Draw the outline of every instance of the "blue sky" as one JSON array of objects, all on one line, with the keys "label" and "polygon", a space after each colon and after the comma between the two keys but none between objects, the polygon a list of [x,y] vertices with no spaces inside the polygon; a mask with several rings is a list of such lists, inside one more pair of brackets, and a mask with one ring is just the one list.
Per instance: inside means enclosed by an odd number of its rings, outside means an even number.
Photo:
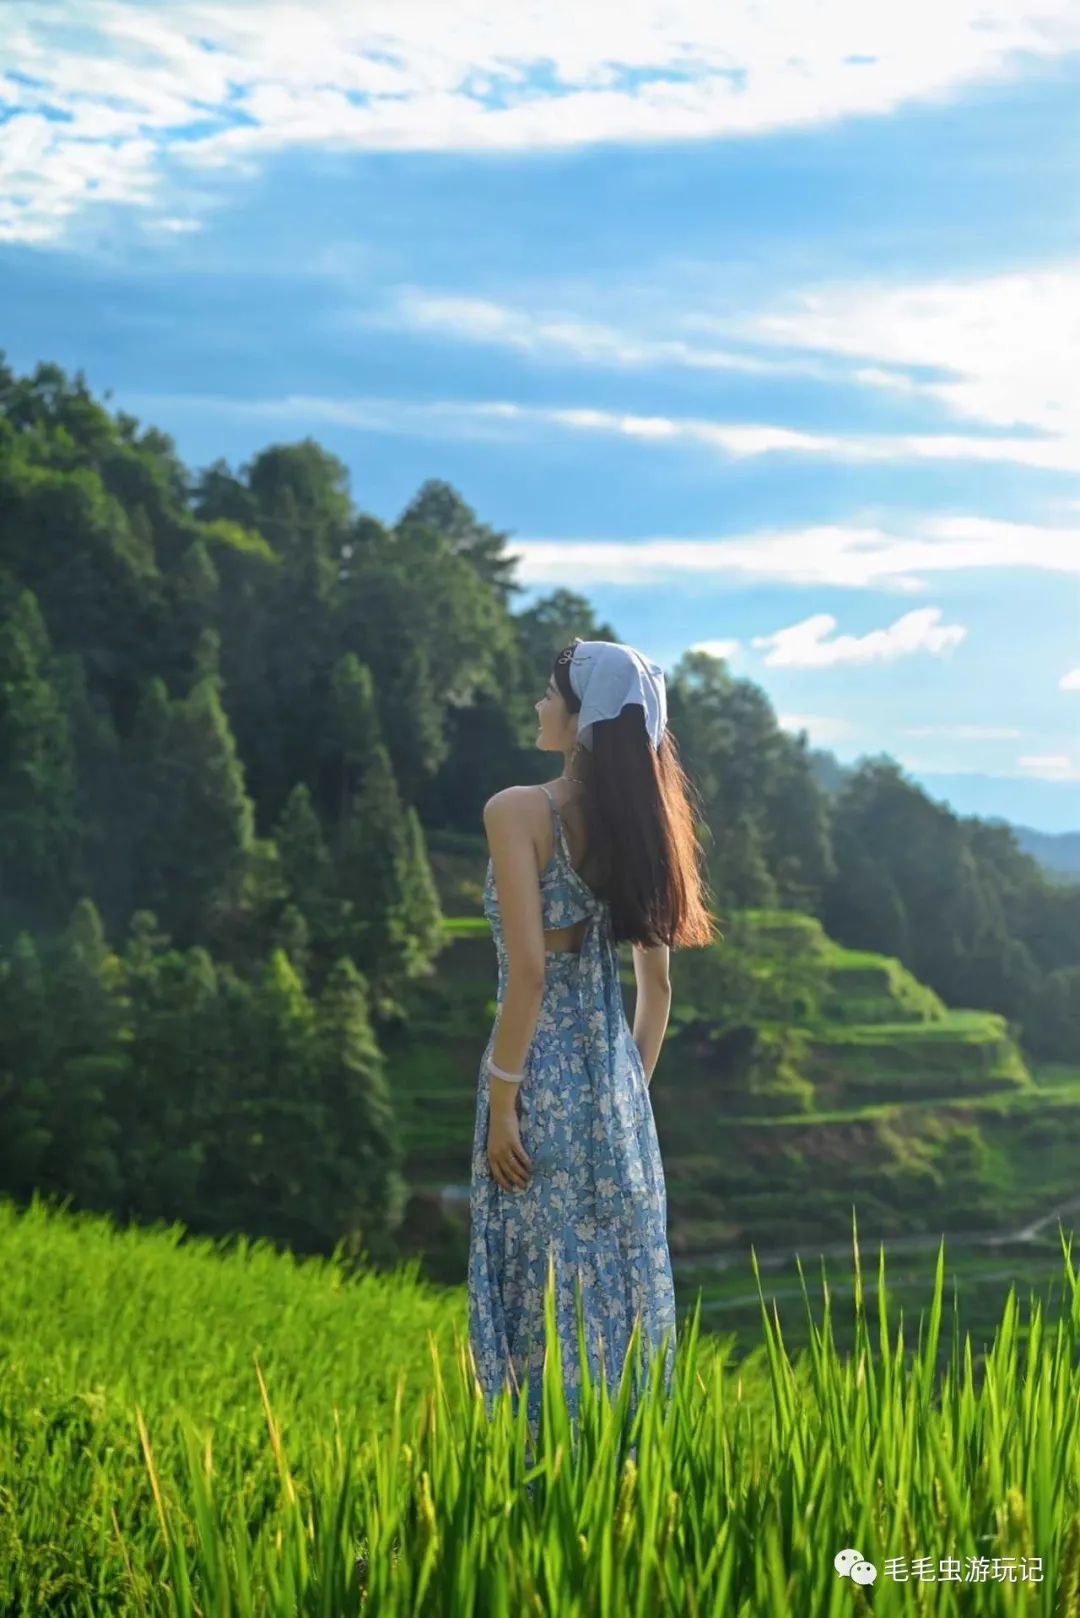
[{"label": "blue sky", "polygon": [[619,635],[671,667],[687,647],[711,647],[766,690],[781,720],[846,761],[886,751],[961,812],[999,815],[1047,830],[1080,829],[1080,16],[1077,0],[933,0],[709,5],[680,0],[493,8],[488,0],[428,0],[293,4],[9,3],[0,12],[0,341],[17,370],[52,359],[168,433],[194,469],[222,455],[237,466],[267,443],[313,435],[347,462],[357,506],[392,521],[428,476],[450,480],[486,521],[511,531],[528,602],[559,584],[582,590]]}]

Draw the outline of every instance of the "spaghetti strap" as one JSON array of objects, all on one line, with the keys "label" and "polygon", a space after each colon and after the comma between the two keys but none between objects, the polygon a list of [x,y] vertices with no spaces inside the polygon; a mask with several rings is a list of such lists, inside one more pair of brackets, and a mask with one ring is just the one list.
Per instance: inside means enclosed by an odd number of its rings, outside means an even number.
[{"label": "spaghetti strap", "polygon": [[548,800],[552,815],[553,831],[556,849],[560,842],[560,812],[546,785],[540,784],[541,788]]},{"label": "spaghetti strap", "polygon": [[572,871],[574,870],[566,837],[564,824],[561,814],[548,788],[541,783],[541,788],[548,799],[552,814],[553,852],[549,865],[558,866],[560,860]]}]

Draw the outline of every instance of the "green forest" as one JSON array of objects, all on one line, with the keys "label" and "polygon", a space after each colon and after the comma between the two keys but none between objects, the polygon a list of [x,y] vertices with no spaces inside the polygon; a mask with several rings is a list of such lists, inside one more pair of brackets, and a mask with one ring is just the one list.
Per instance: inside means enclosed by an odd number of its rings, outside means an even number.
[{"label": "green forest", "polygon": [[[533,747],[533,709],[557,650],[573,638],[624,638],[568,585],[518,611],[512,535],[489,527],[453,487],[430,480],[392,525],[365,512],[344,464],[313,441],[268,445],[243,466],[185,467],[170,436],[126,414],[51,363],[19,377],[0,358],[0,1195],[26,1205],[36,1194],[130,1222],[177,1221],[210,1238],[240,1231],[312,1255],[339,1249],[387,1262],[437,1239],[421,1218],[424,1191],[466,1175],[476,1073],[493,1010],[496,965],[478,902],[485,858],[482,804],[503,785],[549,779],[561,763]],[[667,675],[669,719],[704,810],[703,842],[721,935],[709,949],[674,955],[672,1028],[652,1087],[662,1144],[671,1146],[672,1251],[690,1253],[738,1234],[782,1233],[781,1199],[815,1191],[802,1228],[850,1230],[828,1212],[807,1125],[882,1109],[917,1102],[992,1101],[1007,1132],[1006,1101],[1030,1105],[1033,1074],[1080,1068],[1080,883],[1051,879],[1005,826],[951,813],[882,754],[845,769],[780,727],[764,691],[714,657],[689,651]],[[925,1141],[894,1131],[889,1162],[861,1184],[887,1213],[889,1174],[905,1207],[942,1189]],[[958,1213],[989,1220],[978,1194],[993,1146],[970,1110],[948,1136]],[[719,1183],[709,1131],[748,1131]]]}]

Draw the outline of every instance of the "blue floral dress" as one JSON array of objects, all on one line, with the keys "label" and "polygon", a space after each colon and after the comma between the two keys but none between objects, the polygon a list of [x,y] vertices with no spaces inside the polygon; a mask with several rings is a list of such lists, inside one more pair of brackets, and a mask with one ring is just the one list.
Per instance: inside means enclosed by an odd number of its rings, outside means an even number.
[{"label": "blue floral dress", "polygon": [[[667,1342],[664,1387],[670,1393],[676,1339],[673,1276],[667,1239],[665,1178],[643,1064],[626,1017],[607,900],[599,899],[571,864],[561,816],[545,786],[554,818],[555,852],[539,878],[545,930],[588,920],[580,952],[547,951],[542,1004],[520,1087],[519,1129],[533,1169],[526,1189],[503,1190],[486,1160],[491,1092],[487,1065],[500,1023],[498,1013],[480,1065],[470,1186],[469,1335],[479,1379],[489,1403],[509,1379],[513,1401],[528,1374],[528,1421],[539,1429],[544,1351],[544,1292],[550,1251],[555,1263],[557,1319],[568,1405],[577,1416],[580,1384],[575,1280],[580,1279],[590,1370],[616,1394],[635,1316],[640,1313],[644,1364]],[[498,961],[498,1007],[502,1004],[508,976],[508,959],[491,863],[489,859],[484,897]]]}]

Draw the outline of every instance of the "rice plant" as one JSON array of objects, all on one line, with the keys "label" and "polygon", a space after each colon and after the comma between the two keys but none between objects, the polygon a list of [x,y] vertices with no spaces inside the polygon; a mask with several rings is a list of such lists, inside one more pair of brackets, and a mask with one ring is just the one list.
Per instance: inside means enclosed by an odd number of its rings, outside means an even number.
[{"label": "rice plant", "polygon": [[103,1222],[2,1209],[0,1244],[8,1284],[0,1308],[0,1606],[5,1613],[198,1618],[436,1614],[680,1615],[1007,1614],[1080,1615],[1079,1288],[1063,1233],[1063,1303],[1051,1322],[1049,1302],[1031,1296],[1025,1321],[1013,1289],[985,1353],[963,1331],[954,1306],[945,1338],[945,1244],[939,1248],[933,1295],[915,1330],[892,1318],[881,1248],[875,1310],[866,1307],[856,1224],[852,1229],[854,1350],[841,1356],[834,1341],[832,1292],[823,1267],[817,1300],[799,1270],[811,1346],[793,1364],[753,1254],[766,1378],[760,1387],[700,1330],[700,1302],[681,1323],[672,1377],[635,1336],[617,1387],[593,1376],[578,1312],[579,1403],[571,1410],[555,1320],[556,1276],[549,1268],[541,1422],[530,1430],[524,1385],[485,1403],[468,1349],[459,1293],[424,1288],[414,1274],[345,1276],[329,1263],[299,1263],[257,1247],[225,1253],[166,1234],[118,1233]]}]

